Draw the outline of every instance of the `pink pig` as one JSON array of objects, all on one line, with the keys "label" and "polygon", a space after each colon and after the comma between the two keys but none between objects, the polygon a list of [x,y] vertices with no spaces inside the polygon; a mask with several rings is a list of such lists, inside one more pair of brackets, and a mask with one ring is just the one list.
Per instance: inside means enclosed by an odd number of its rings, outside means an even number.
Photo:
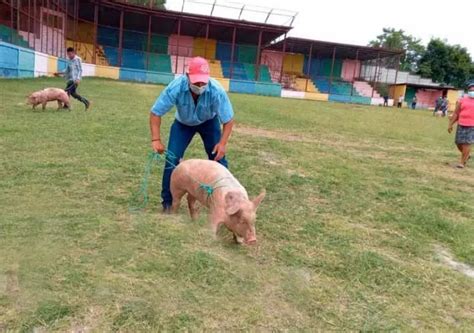
[{"label": "pink pig", "polygon": [[70,109],[70,103],[68,94],[64,90],[57,88],[46,88],[46,89],[34,92],[28,96],[28,104],[33,105],[33,109],[35,109],[37,105],[42,104],[42,109],[44,110],[48,102],[53,101],[57,101],[58,105],[58,111],[63,105]]},{"label": "pink pig", "polygon": [[[265,190],[253,200],[249,200],[247,192],[235,177],[231,174],[229,170],[217,162],[208,160],[195,159],[191,159],[180,162],[173,172],[171,178],[171,191],[173,199],[172,212],[176,213],[180,204],[181,198],[187,193],[188,208],[192,219],[197,219],[199,212],[195,202],[198,201],[203,205],[209,208],[209,218],[213,232],[217,233],[218,228],[222,223],[234,234],[234,238],[238,243],[253,244],[257,242],[255,228],[256,212],[258,207],[265,196]],[[212,194],[209,195],[207,191],[202,187],[203,184],[210,185],[213,189]]]}]

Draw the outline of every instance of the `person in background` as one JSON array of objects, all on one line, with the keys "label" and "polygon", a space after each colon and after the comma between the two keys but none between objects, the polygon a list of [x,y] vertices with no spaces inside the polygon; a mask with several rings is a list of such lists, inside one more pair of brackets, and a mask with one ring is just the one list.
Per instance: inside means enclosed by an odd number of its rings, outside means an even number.
[{"label": "person in background", "polygon": [[442,96],[440,96],[436,99],[435,104],[435,106],[433,114],[434,117],[439,110],[440,110],[442,103],[443,99]]},{"label": "person in background", "polygon": [[444,96],[443,96],[440,107],[440,111],[442,112],[442,116],[445,117],[447,115],[449,106],[449,102],[446,95]]},{"label": "person in background", "polygon": [[389,97],[388,95],[384,95],[383,99],[384,99],[383,107],[384,105],[384,107],[388,107],[388,101]]},{"label": "person in background", "polygon": [[470,158],[471,146],[474,142],[474,80],[468,86],[468,93],[461,99],[457,103],[455,111],[450,120],[448,128],[448,132],[451,133],[453,129],[453,125],[458,122],[456,133],[455,142],[459,151],[461,152],[461,156],[460,163],[455,167],[463,169],[466,166]]},{"label": "person in background", "polygon": [[417,99],[416,95],[415,95],[412,100],[411,106],[414,111],[416,108],[417,103]]},{"label": "person in background", "polygon": [[75,49],[70,46],[67,50],[67,58],[69,59],[67,65],[65,72],[61,73],[55,73],[56,76],[64,76],[66,80],[67,84],[65,90],[69,95],[83,103],[86,111],[90,108],[91,103],[85,98],[81,96],[77,93],[77,89],[82,79],[82,61],[80,57],[76,55]]},{"label": "person in background", "polygon": [[402,108],[404,99],[403,95],[402,97],[401,95],[398,99],[397,107],[400,108]]},{"label": "person in background", "polygon": [[225,156],[227,144],[231,134],[234,122],[234,112],[228,96],[224,89],[218,82],[210,77],[210,68],[206,59],[199,57],[195,57],[190,60],[187,74],[174,79],[161,93],[152,107],[150,113],[150,126],[152,147],[153,151],[161,154],[165,152],[165,147],[161,140],[161,127],[162,117],[175,106],[177,110],[170,132],[167,151],[170,153],[167,159],[163,175],[161,196],[162,196],[163,213],[170,213],[172,198],[170,190],[170,180],[172,172],[183,156],[188,146],[191,142],[195,134],[200,134],[208,158],[228,167],[228,163]]}]

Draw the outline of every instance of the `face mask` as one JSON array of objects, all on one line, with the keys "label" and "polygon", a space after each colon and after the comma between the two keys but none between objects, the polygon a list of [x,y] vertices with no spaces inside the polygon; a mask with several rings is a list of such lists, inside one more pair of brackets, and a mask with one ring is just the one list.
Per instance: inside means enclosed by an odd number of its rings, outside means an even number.
[{"label": "face mask", "polygon": [[190,86],[191,91],[195,94],[198,95],[202,95],[200,94],[204,93],[205,89],[206,89],[207,85],[204,85],[200,87],[196,85],[192,84]]},{"label": "face mask", "polygon": [[474,98],[474,91],[468,91],[468,95],[470,98]]}]

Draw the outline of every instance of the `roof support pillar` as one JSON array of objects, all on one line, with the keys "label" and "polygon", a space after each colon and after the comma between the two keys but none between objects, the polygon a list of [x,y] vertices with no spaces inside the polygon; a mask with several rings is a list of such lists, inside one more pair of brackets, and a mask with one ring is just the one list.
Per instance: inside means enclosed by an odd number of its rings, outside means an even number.
[{"label": "roof support pillar", "polygon": [[286,43],[287,34],[285,33],[283,42],[282,53],[282,61],[280,71],[279,83],[282,84],[283,78],[284,63],[284,59],[286,51]]},{"label": "roof support pillar", "polygon": [[351,96],[353,96],[354,90],[355,76],[356,78],[357,72],[357,66],[359,62],[358,60],[359,54],[359,49],[357,49],[356,54],[355,64],[353,74],[351,88]]},{"label": "roof support pillar", "polygon": [[335,46],[333,47],[332,60],[330,76],[329,95],[331,92],[331,91],[333,80],[333,75],[335,62],[336,52],[336,48]]},{"label": "roof support pillar", "polygon": [[234,78],[233,77],[234,62],[235,48],[236,34],[237,30],[235,26],[234,26],[232,38],[231,56],[230,76],[230,79]]},{"label": "roof support pillar", "polygon": [[311,76],[310,74],[312,58],[313,47],[313,43],[311,43],[309,52],[308,57],[307,73],[305,74],[307,75],[305,88],[305,92],[309,91],[308,90],[308,80],[311,80]]}]

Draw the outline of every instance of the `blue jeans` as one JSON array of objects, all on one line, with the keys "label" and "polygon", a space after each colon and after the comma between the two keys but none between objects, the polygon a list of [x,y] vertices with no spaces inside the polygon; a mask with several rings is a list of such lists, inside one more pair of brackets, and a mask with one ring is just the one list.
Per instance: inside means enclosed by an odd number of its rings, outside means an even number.
[{"label": "blue jeans", "polygon": [[[218,117],[214,118],[196,126],[187,126],[175,120],[171,127],[167,150],[171,152],[170,157],[166,163],[162,181],[162,190],[161,194],[163,207],[171,205],[172,201],[172,196],[170,190],[170,180],[174,165],[178,164],[180,159],[184,156],[185,151],[196,133],[200,135],[209,159],[213,160],[215,156],[212,152],[215,146],[221,140],[221,126]],[[227,168],[228,164],[225,155],[221,160],[217,161]]]}]

